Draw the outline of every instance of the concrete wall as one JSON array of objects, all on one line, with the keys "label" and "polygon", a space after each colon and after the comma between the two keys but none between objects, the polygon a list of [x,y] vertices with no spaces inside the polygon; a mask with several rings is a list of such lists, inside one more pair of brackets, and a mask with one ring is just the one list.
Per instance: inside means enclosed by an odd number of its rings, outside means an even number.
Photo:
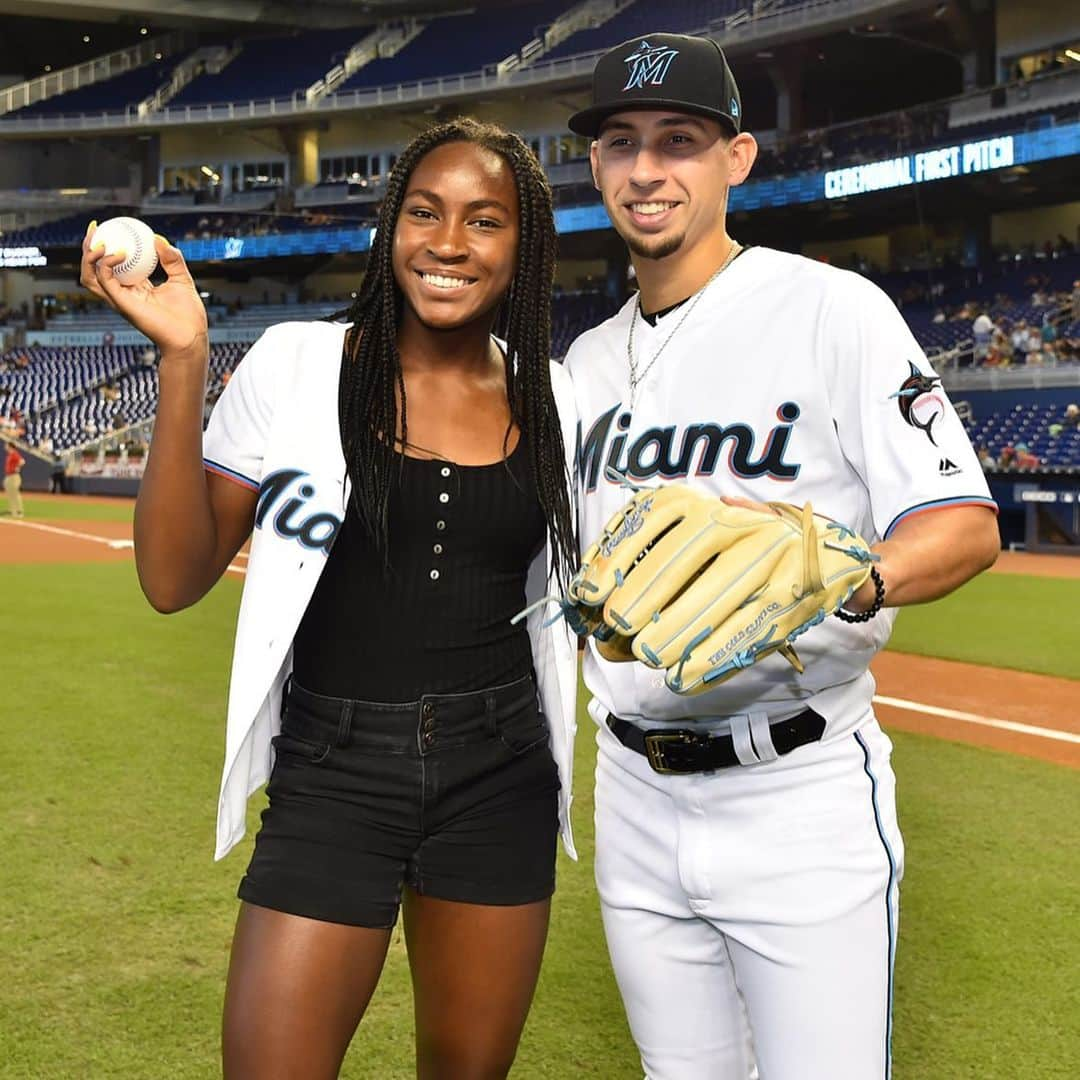
[{"label": "concrete wall", "polygon": [[1038,207],[993,215],[991,222],[991,240],[994,245],[1008,245],[1016,249],[1032,243],[1040,247],[1047,241],[1056,241],[1058,234],[1062,234],[1075,243],[1080,243],[1080,201],[1048,207]]},{"label": "concrete wall", "polygon": [[[1002,59],[1045,48],[1078,36],[1078,30],[1075,6],[1063,0],[999,0],[996,5],[996,36],[998,58]],[[1074,11],[1072,16],[1067,15],[1069,10]]]}]

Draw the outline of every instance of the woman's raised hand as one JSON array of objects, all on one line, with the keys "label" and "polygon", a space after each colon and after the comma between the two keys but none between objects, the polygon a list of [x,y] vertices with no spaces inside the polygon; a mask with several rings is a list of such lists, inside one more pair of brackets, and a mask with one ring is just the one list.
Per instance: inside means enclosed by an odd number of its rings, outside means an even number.
[{"label": "woman's raised hand", "polygon": [[123,262],[126,256],[123,251],[107,257],[103,244],[91,249],[89,241],[97,223],[91,221],[83,240],[80,281],[85,288],[108,303],[138,330],[145,334],[161,351],[163,359],[174,354],[196,354],[204,360],[208,351],[208,322],[205,308],[181,252],[157,234],[154,241],[159,263],[168,276],[165,282],[154,287],[148,279],[133,285],[123,285],[114,277],[113,268]]}]

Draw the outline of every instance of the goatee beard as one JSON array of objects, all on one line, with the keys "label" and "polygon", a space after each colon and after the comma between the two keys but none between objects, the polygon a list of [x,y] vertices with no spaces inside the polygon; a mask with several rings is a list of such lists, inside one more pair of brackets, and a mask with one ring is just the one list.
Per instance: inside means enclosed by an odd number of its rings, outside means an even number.
[{"label": "goatee beard", "polygon": [[681,247],[685,238],[685,234],[677,234],[653,243],[649,243],[638,237],[632,235],[624,238],[631,253],[641,258],[656,259],[661,259],[676,253]]}]

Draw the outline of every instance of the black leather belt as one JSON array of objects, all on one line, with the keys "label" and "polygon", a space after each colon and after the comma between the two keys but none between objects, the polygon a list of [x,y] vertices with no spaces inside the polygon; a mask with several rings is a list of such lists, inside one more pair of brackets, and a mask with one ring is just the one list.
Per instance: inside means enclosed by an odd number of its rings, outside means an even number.
[{"label": "black leather belt", "polygon": [[[664,774],[682,774],[712,771],[740,764],[731,734],[712,735],[687,729],[659,728],[645,730],[624,719],[609,714],[606,724],[623,745],[645,756],[654,771]],[[826,720],[810,708],[793,717],[770,724],[769,731],[773,745],[778,755],[784,755],[801,746],[820,740],[826,727]]]}]

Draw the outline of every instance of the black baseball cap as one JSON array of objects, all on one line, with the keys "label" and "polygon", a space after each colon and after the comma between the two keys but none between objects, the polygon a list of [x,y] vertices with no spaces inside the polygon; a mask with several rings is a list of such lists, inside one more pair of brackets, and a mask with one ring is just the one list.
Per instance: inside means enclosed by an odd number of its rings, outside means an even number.
[{"label": "black baseball cap", "polygon": [[633,38],[607,52],[598,60],[593,77],[593,104],[570,117],[568,127],[579,134],[595,138],[605,118],[618,112],[635,109],[681,112],[708,117],[724,123],[738,133],[741,129],[741,100],[738,88],[722,50],[711,38],[662,32]]}]

